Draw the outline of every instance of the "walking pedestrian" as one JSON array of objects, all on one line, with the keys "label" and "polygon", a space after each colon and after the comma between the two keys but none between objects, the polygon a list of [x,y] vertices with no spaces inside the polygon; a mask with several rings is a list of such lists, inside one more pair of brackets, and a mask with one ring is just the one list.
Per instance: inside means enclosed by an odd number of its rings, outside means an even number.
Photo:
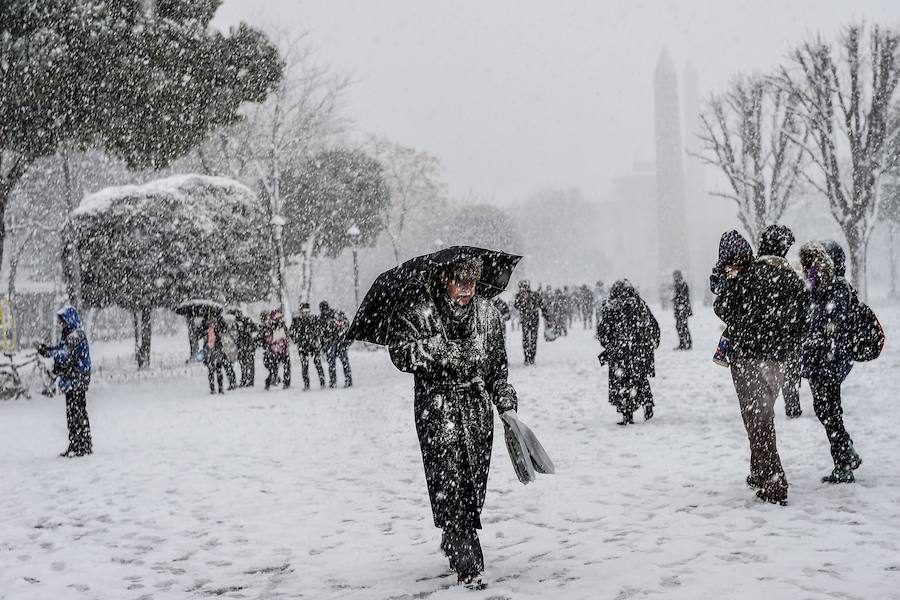
[{"label": "walking pedestrian", "polygon": [[802,376],[808,379],[812,393],[814,410],[827,435],[834,467],[831,473],[823,478],[824,483],[850,483],[856,480],[853,471],[862,464],[844,424],[841,394],[841,386],[853,367],[850,345],[854,325],[851,316],[851,308],[856,294],[843,276],[845,268],[843,250],[835,242],[828,242],[824,245],[814,242],[802,245],[800,253],[801,264],[811,291],[806,333],[801,350],[801,362]]},{"label": "walking pedestrian", "polygon": [[[281,381],[284,389],[289,388],[291,383],[290,340],[281,310],[277,308],[270,311],[264,327],[264,335],[265,343],[269,353],[269,370],[265,385],[266,390]],[[279,367],[282,374],[279,380]]]},{"label": "walking pedestrian", "polygon": [[672,302],[676,324],[676,329],[679,340],[679,344],[676,350],[690,350],[692,347],[692,340],[687,319],[692,315],[692,307],[690,296],[689,287],[680,270],[673,271],[673,291]]},{"label": "walking pedestrian", "polygon": [[609,401],[622,416],[619,426],[633,424],[633,414],[639,407],[643,407],[645,421],[654,416],[654,404],[649,378],[655,376],[654,353],[659,344],[660,332],[658,323],[648,306],[628,280],[624,279],[615,282],[610,289],[609,297],[602,310],[601,319],[597,326],[597,337],[605,350],[600,356],[601,364],[608,364],[609,374]]},{"label": "walking pedestrian", "polygon": [[441,547],[461,583],[477,585],[485,565],[477,530],[483,526],[480,517],[486,493],[493,437],[492,402],[500,413],[517,408],[516,392],[507,380],[508,369],[502,322],[494,305],[475,291],[483,267],[481,259],[463,257],[442,271],[414,302],[407,306],[395,320],[394,342],[389,346],[391,358],[397,369],[414,374],[416,426],[421,449],[435,526],[443,530]]},{"label": "walking pedestrian", "polygon": [[543,307],[543,301],[540,292],[531,290],[529,280],[521,280],[519,284],[519,290],[514,301],[514,306],[519,316],[521,327],[523,352],[525,365],[533,365],[536,357],[537,339],[541,312]]},{"label": "walking pedestrian", "polygon": [[223,339],[222,335],[223,323],[220,317],[210,314],[205,321],[205,327],[203,331],[203,340],[206,364],[208,371],[208,382],[211,394],[215,394],[217,383],[219,395],[224,393],[223,376],[226,360],[223,348]]},{"label": "walking pedestrian", "polygon": [[748,485],[758,488],[757,497],[767,502],[784,505],[787,501],[788,483],[777,448],[774,418],[774,403],[783,382],[785,360],[802,335],[807,302],[804,282],[787,264],[765,257],[755,260],[749,243],[735,230],[722,235],[719,250],[720,262],[728,281],[715,300],[714,310],[727,326],[729,341],[728,357],[733,381],[750,447],[750,474],[747,478]]}]

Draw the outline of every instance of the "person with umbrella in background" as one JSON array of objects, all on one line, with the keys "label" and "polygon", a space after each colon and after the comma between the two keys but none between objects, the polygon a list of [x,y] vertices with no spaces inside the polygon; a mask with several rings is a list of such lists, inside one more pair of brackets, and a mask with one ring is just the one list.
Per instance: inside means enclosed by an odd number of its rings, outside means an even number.
[{"label": "person with umbrella in background", "polygon": [[480,517],[485,498],[493,436],[492,403],[500,414],[517,409],[517,394],[507,379],[508,370],[503,321],[490,299],[504,289],[515,265],[521,257],[470,247],[454,247],[411,260],[379,276],[359,308],[348,337],[387,345],[395,367],[414,376],[415,420],[435,526],[443,530],[441,546],[461,584],[481,586],[479,577],[485,566],[477,531],[482,525]]},{"label": "person with umbrella in background", "polygon": [[40,343],[36,349],[41,356],[52,357],[54,363],[53,372],[57,377],[58,388],[65,394],[69,444],[66,450],[59,456],[68,457],[81,457],[92,453],[92,439],[90,425],[86,407],[86,395],[90,383],[92,367],[90,346],[77,311],[73,306],[66,306],[57,311],[57,322],[61,332],[59,344],[52,346]]}]

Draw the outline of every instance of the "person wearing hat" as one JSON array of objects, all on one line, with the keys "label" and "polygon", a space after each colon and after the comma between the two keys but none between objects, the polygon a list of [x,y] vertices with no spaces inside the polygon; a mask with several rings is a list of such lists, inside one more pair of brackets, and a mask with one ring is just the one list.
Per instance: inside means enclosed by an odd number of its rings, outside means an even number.
[{"label": "person wearing hat", "polygon": [[541,293],[530,289],[530,282],[522,279],[519,283],[519,289],[514,301],[514,306],[518,313],[521,326],[524,361],[524,365],[533,365],[535,361],[540,315],[544,305]]},{"label": "person wearing hat", "polygon": [[483,526],[480,517],[485,499],[492,447],[494,418],[492,404],[500,414],[517,408],[517,392],[507,380],[508,368],[503,321],[492,302],[478,294],[476,283],[481,279],[482,259],[463,256],[452,264],[444,267],[395,318],[389,352],[396,368],[414,375],[415,419],[435,526],[443,530],[441,547],[460,583],[477,586],[485,564],[477,531]]},{"label": "person wearing hat", "polygon": [[92,453],[92,437],[86,405],[86,395],[91,380],[92,363],[89,343],[77,311],[73,306],[66,306],[57,311],[57,321],[60,331],[60,342],[54,346],[39,343],[36,349],[40,355],[53,359],[53,372],[57,377],[58,389],[65,394],[69,445],[66,450],[59,455],[65,457],[81,457]]},{"label": "person wearing hat", "polygon": [[280,308],[275,308],[270,311],[268,318],[263,329],[265,342],[270,358],[270,365],[268,375],[265,382],[265,389],[268,390],[273,384],[277,384],[279,380],[279,368],[281,368],[281,380],[284,389],[289,388],[291,383],[290,340],[285,322]]},{"label": "person wearing hat", "polygon": [[319,319],[310,313],[310,306],[309,302],[302,302],[299,308],[298,315],[293,318],[290,329],[291,337],[298,349],[301,363],[301,372],[304,385],[304,391],[309,390],[310,386],[309,369],[309,359],[312,357],[318,376],[320,388],[325,388],[325,377],[320,355],[322,349],[320,323]]},{"label": "person wearing hat", "polygon": [[765,256],[755,261],[749,242],[735,230],[723,235],[720,241],[719,261],[727,281],[714,303],[715,312],[727,326],[730,341],[728,351],[729,365],[750,447],[750,474],[746,480],[749,486],[758,488],[757,497],[767,502],[784,505],[787,501],[788,483],[777,449],[774,420],[774,403],[784,378],[784,362],[798,345],[804,330],[807,298],[805,284],[799,275],[788,264],[770,260]]},{"label": "person wearing hat", "polygon": [[345,387],[352,387],[352,374],[347,350],[348,344],[345,337],[351,323],[343,312],[331,308],[327,300],[319,303],[319,313],[322,347],[328,363],[329,383],[329,388],[335,388],[337,384],[337,376],[336,361],[340,360],[342,367]]},{"label": "person wearing hat", "polygon": [[[784,225],[775,224],[767,227],[760,236],[759,254],[761,259],[765,257],[774,264],[784,267],[791,267],[785,257],[794,243],[795,239],[793,232]],[[799,344],[788,355],[784,363],[785,372],[783,385],[781,390],[785,406],[785,413],[788,418],[799,418],[802,414],[799,391],[801,382],[800,373],[800,348]]]}]

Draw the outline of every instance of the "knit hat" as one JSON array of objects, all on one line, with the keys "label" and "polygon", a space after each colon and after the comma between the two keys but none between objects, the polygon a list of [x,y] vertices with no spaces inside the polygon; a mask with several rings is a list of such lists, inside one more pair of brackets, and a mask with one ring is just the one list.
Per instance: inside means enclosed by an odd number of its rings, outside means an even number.
[{"label": "knit hat", "polygon": [[760,239],[759,254],[765,255],[785,257],[788,251],[793,244],[795,240],[793,233],[787,226],[777,224],[768,226],[761,235]]},{"label": "knit hat", "polygon": [[834,265],[834,274],[838,277],[843,277],[846,273],[846,256],[842,247],[835,240],[828,240],[821,243],[831,258]]}]

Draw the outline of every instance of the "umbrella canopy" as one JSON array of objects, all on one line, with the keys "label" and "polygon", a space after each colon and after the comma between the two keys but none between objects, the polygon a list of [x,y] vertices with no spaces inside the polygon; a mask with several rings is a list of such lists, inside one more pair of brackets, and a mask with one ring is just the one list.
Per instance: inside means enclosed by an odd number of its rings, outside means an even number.
[{"label": "umbrella canopy", "polygon": [[224,311],[224,306],[220,303],[216,301],[208,299],[192,299],[181,303],[175,310],[176,314],[191,318],[199,316],[203,317],[211,315],[219,315]]},{"label": "umbrella canopy", "polygon": [[482,262],[482,273],[476,287],[476,295],[490,299],[502,292],[508,284],[513,270],[522,257],[504,252],[469,246],[452,246],[436,252],[411,259],[379,275],[366,294],[355,316],[346,339],[365,341],[381,345],[388,344],[394,315],[398,309],[406,305],[424,291],[427,283],[435,281],[438,273],[462,259],[469,257],[480,258]]}]

